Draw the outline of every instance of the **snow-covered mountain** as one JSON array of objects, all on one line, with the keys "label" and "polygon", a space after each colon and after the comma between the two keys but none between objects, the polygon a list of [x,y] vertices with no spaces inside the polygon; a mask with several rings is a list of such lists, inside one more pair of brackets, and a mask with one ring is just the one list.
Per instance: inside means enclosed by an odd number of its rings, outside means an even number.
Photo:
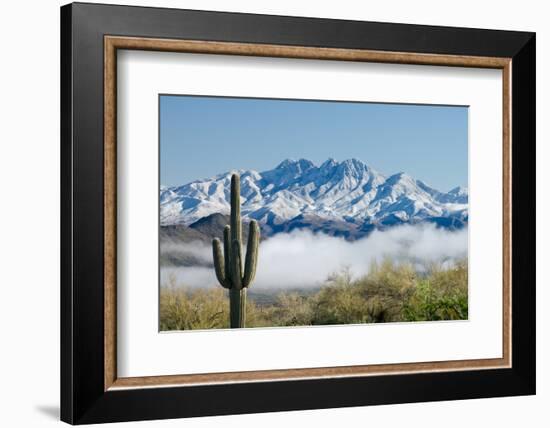
[{"label": "snow-covered mountain", "polygon": [[[386,177],[356,158],[339,162],[331,158],[318,166],[306,159],[293,160],[287,159],[271,170],[260,172],[252,170],[240,170],[242,214],[245,219],[255,219],[259,221],[263,230],[272,233],[291,230],[294,226],[315,228],[321,224],[322,230],[346,230],[348,234],[402,223],[433,222],[443,227],[456,228],[462,227],[468,221],[468,190],[458,186],[445,194],[402,172]],[[228,214],[230,210],[229,199],[231,171],[210,178],[199,180],[180,186],[160,188],[160,215],[161,225],[183,224],[188,226],[215,213]]]}]

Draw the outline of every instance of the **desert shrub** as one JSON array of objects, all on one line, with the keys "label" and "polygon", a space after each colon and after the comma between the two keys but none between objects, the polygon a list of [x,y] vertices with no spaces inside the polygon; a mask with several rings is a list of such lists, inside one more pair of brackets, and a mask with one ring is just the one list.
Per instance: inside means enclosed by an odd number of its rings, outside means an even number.
[{"label": "desert shrub", "polygon": [[401,296],[407,293],[415,284],[417,278],[417,274],[412,264],[405,262],[401,263],[397,263],[386,257],[381,263],[373,261],[370,265],[368,274],[360,278],[356,281],[358,286],[362,288],[368,296],[376,295]]},{"label": "desert shrub", "polygon": [[292,293],[281,293],[277,296],[277,300],[271,313],[274,325],[283,326],[293,326],[310,325],[312,322],[312,311],[310,299],[308,296],[302,296],[294,292]]},{"label": "desert shrub", "polygon": [[331,276],[324,287],[312,299],[312,324],[337,324],[440,320],[468,319],[468,293],[467,260],[459,261],[454,266],[445,268],[439,264],[433,264],[424,269],[425,273],[420,274],[411,263],[397,263],[387,258],[380,263],[372,262],[368,274],[353,280],[348,269]]},{"label": "desert shrub", "polygon": [[282,324],[275,324],[276,318],[274,314],[275,309],[273,305],[257,305],[252,299],[248,298],[246,308],[246,327],[268,327],[279,326]]},{"label": "desert shrub", "polygon": [[217,289],[191,290],[179,287],[162,287],[160,294],[160,330],[165,331],[174,330],[208,329],[217,328],[225,328],[229,327],[229,310],[228,299],[225,292],[222,288]]},{"label": "desert shrub", "polygon": [[360,290],[352,280],[349,269],[345,269],[341,272],[333,275],[328,279],[327,283],[317,294],[312,297],[312,324],[316,325],[335,324],[345,324],[370,322],[370,316],[366,300]]},{"label": "desert shrub", "polygon": [[462,261],[450,268],[444,269],[439,265],[433,265],[425,278],[419,281],[415,288],[413,293],[403,307],[403,316],[406,321],[460,320],[468,318],[468,273],[466,261]]},{"label": "desert shrub", "polygon": [[[354,279],[347,268],[330,276],[320,289],[315,293],[281,292],[266,303],[258,304],[249,297],[247,302],[246,327],[302,326],[313,325],[348,324],[405,321],[455,320],[468,318],[468,277],[467,260],[460,261],[449,267],[437,263],[417,270],[409,263],[398,263],[384,259],[381,263],[372,263],[368,274]],[[227,291],[220,287],[209,289],[191,290],[171,279],[160,289],[160,330],[178,330],[224,328],[229,328],[229,302]]]},{"label": "desert shrub", "polygon": [[388,259],[379,264],[373,261],[368,274],[353,280],[348,268],[332,275],[327,282],[312,300],[313,310],[313,325],[387,322],[403,320],[402,310],[404,304],[413,292],[416,281],[416,273],[411,264],[397,264]]},{"label": "desert shrub", "polygon": [[367,306],[369,310],[370,322],[383,322],[400,321],[403,319],[402,314],[402,309],[404,304],[412,293],[417,282],[417,275],[413,266],[409,263],[396,263],[389,259],[384,259],[382,263],[372,262],[368,274],[360,278],[356,282],[356,286],[360,289],[362,294],[367,301]]},{"label": "desert shrub", "polygon": [[430,279],[434,284],[435,287],[445,293],[451,293],[458,292],[463,294],[467,294],[468,288],[468,269],[467,260],[460,260],[451,267],[446,268],[438,264],[431,265],[429,273]]}]

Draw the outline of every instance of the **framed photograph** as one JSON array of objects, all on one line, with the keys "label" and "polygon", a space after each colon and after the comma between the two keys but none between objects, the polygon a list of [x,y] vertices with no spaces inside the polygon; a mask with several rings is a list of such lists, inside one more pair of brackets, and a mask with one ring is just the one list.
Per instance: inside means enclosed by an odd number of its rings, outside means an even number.
[{"label": "framed photograph", "polygon": [[535,37],[533,33],[75,3],[61,8],[61,153],[62,159],[61,420],[75,424],[535,394]]}]

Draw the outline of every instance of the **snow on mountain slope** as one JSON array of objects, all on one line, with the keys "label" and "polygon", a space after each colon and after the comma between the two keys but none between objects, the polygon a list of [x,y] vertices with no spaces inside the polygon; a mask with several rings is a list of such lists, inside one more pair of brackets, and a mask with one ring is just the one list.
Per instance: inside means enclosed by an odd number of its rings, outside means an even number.
[{"label": "snow on mountain slope", "polygon": [[[260,172],[249,170],[236,171],[241,175],[241,200],[243,217],[256,219],[265,227],[276,228],[294,219],[315,218],[319,221],[324,219],[330,222],[346,222],[361,227],[367,224],[381,225],[437,219],[443,224],[456,224],[440,220],[448,218],[468,221],[468,190],[458,186],[445,194],[402,172],[386,177],[357,159],[350,159],[339,162],[330,158],[319,166],[306,159],[293,160],[287,159],[271,170]],[[200,219],[215,213],[228,214],[230,210],[229,201],[230,178],[233,170],[211,178],[199,180],[180,186],[160,188],[160,213],[162,225],[179,224],[189,225]]]}]

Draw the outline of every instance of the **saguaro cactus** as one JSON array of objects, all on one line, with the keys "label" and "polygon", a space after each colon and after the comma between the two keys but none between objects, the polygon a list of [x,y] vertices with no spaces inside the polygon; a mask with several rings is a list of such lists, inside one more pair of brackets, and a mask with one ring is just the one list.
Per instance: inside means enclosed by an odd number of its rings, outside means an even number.
[{"label": "saguaro cactus", "polygon": [[223,236],[224,241],[223,250],[219,238],[214,238],[213,243],[213,257],[216,276],[220,284],[225,288],[229,289],[230,305],[230,328],[245,328],[246,314],[246,291],[255,277],[257,263],[260,232],[258,224],[255,220],[250,221],[246,256],[243,270],[242,251],[242,228],[240,212],[240,178],[238,174],[233,174],[231,178],[231,204],[230,225],[225,225]]}]

